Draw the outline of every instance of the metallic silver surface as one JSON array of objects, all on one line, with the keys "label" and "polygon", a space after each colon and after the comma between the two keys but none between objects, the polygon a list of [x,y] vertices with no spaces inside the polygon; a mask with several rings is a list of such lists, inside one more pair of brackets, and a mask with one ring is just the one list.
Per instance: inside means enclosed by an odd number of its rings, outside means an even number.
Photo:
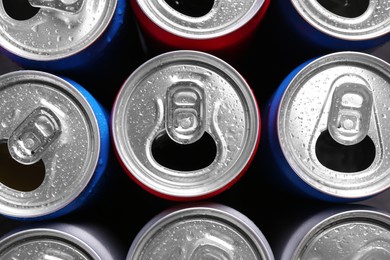
[{"label": "metallic silver surface", "polygon": [[158,215],[147,223],[134,240],[127,256],[127,260],[137,259],[141,260],[146,259],[150,260],[177,259],[227,259],[236,260],[240,259],[253,260],[274,260],[273,254],[269,246],[267,241],[261,232],[252,221],[234,209],[218,204],[206,204],[194,206],[184,207],[172,210],[165,211]]},{"label": "metallic silver surface", "polygon": [[[75,199],[84,189],[93,175],[98,161],[100,148],[99,131],[94,113],[86,100],[71,84],[60,78],[44,72],[22,70],[5,74],[0,77],[0,141],[8,143],[8,148],[14,159],[24,164],[30,164],[39,160],[43,161],[45,168],[45,176],[41,185],[32,191],[23,191],[17,190],[0,183],[0,213],[11,216],[24,218],[42,216],[56,211],[64,207]],[[17,172],[14,178],[18,178]]]},{"label": "metallic silver surface", "polygon": [[[354,18],[344,17],[341,15],[333,13],[325,8],[316,0],[290,0],[297,11],[307,22],[320,31],[333,37],[353,41],[373,39],[377,37],[382,36],[390,32],[390,17],[389,15],[390,1],[386,0],[368,1],[368,6],[364,13]],[[354,1],[354,4],[359,4],[359,1]],[[365,1],[360,1],[361,5],[365,3]],[[348,5],[348,1],[345,1],[345,6]]]},{"label": "metallic silver surface", "polygon": [[126,251],[116,245],[117,241],[112,236],[108,230],[92,224],[75,224],[56,222],[50,223],[37,223],[23,226],[14,229],[3,235],[0,241],[0,259],[35,260],[112,260],[124,259],[126,255]]},{"label": "metallic silver surface", "polygon": [[75,238],[59,231],[42,229],[38,229],[34,230],[31,230],[16,234],[9,238],[0,242],[0,257],[3,259],[16,259],[20,260],[43,259],[62,259],[83,260],[98,259],[97,257],[93,258],[76,244],[81,243]]},{"label": "metallic silver surface", "polygon": [[[252,92],[243,78],[231,67],[220,59],[205,53],[193,51],[177,51],[161,55],[150,60],[143,65],[130,76],[118,94],[112,111],[112,130],[114,143],[120,157],[127,170],[144,185],[162,194],[184,198],[188,198],[210,194],[224,187],[235,179],[246,167],[255,151],[259,136],[260,121],[258,108]],[[184,145],[196,140],[205,132],[211,135],[215,142],[217,149],[216,157],[210,165],[201,169],[190,171],[177,171],[160,165],[153,157],[151,150],[152,145],[156,138],[168,131],[173,140]],[[173,86],[178,87],[174,99],[170,98]]]},{"label": "metallic silver surface", "polygon": [[54,1],[28,0],[32,5],[40,8],[37,14],[26,20],[16,20],[9,15],[4,8],[2,1],[0,1],[0,45],[10,52],[18,56],[28,59],[43,61],[55,60],[71,56],[85,49],[97,40],[109,24],[115,11],[117,2],[114,0],[100,0]]},{"label": "metallic silver surface", "polygon": [[137,0],[137,3],[149,19],[165,30],[175,35],[192,39],[208,39],[217,37],[228,34],[238,29],[251,20],[260,9],[264,2],[264,0],[241,0],[237,1],[223,0],[215,0],[211,10],[206,14],[200,17],[193,17],[180,13],[167,4],[164,0]]},{"label": "metallic silver surface", "polygon": [[[349,198],[359,198],[374,195],[387,189],[390,183],[389,167],[390,125],[389,121],[390,111],[388,98],[390,93],[390,65],[382,60],[371,55],[353,52],[341,52],[327,55],[317,59],[302,68],[298,74],[291,80],[280,102],[277,124],[279,142],[284,155],[290,165],[301,179],[313,187],[325,193],[336,197]],[[321,133],[330,128],[329,132],[337,132],[335,140],[346,145],[353,144],[367,135],[375,145],[375,159],[368,168],[355,172],[342,172],[330,169],[320,163],[316,153],[316,144]],[[343,91],[335,91],[340,85]]]},{"label": "metallic silver surface", "polygon": [[381,260],[390,259],[390,216],[383,213],[367,210],[352,210],[340,213],[325,219],[313,227],[306,235],[300,243],[293,258],[292,259],[310,260],[317,259],[325,260],[338,259],[352,260],[363,259],[374,259]]}]

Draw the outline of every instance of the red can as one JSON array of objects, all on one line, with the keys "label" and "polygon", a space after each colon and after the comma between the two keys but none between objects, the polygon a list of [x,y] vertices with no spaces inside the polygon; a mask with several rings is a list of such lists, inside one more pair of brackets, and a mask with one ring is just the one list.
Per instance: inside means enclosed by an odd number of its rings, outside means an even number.
[{"label": "red can", "polygon": [[226,0],[212,1],[214,0],[190,1],[181,0],[179,1],[131,0],[131,4],[137,20],[140,26],[142,37],[145,39],[146,47],[150,53],[160,53],[164,51],[179,49],[189,49],[203,51],[229,58],[232,56],[232,50],[239,51],[244,50],[247,43],[251,42],[257,27],[264,16],[269,5],[270,0],[238,0],[233,2]]},{"label": "red can", "polygon": [[134,181],[151,193],[166,199],[184,201],[205,199],[220,193],[233,185],[247,170],[255,154],[260,135],[260,114],[254,95],[246,82],[236,70],[224,61],[212,55],[197,51],[182,50],[164,53],[147,61],[131,74],[120,90],[112,108],[111,121],[113,145],[120,163]]}]

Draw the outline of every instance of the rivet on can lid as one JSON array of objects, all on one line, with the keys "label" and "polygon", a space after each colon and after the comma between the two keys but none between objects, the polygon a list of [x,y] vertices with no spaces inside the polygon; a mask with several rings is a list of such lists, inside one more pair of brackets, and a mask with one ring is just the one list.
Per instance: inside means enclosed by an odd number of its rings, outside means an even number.
[{"label": "rivet on can lid", "polygon": [[84,0],[28,0],[30,4],[34,7],[41,8],[45,8],[71,13],[77,13],[81,10]]},{"label": "rivet on can lid", "polygon": [[167,93],[166,128],[168,134],[176,143],[185,144],[193,143],[201,138],[205,130],[204,120],[206,120],[205,109],[205,96],[204,89],[197,83],[193,81],[179,81],[168,88]]},{"label": "rivet on can lid", "polygon": [[364,139],[368,132],[370,123],[371,113],[373,102],[372,92],[368,83],[362,78],[356,75],[343,75],[334,81],[333,85],[334,89],[330,111],[328,119],[328,130],[333,139],[339,143],[345,145],[352,145],[358,143]]},{"label": "rivet on can lid", "polygon": [[9,152],[15,160],[23,164],[32,164],[38,162],[51,144],[57,139],[61,132],[61,125],[60,121],[52,111],[43,107],[39,107],[26,117],[23,121],[14,131],[8,141]]}]

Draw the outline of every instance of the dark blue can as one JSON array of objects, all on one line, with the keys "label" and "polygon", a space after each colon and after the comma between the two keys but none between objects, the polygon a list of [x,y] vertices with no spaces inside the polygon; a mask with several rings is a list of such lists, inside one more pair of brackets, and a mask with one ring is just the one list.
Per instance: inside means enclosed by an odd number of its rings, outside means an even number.
[{"label": "dark blue can", "polygon": [[[314,57],[328,54],[339,51],[359,51],[371,54],[389,43],[390,39],[390,27],[389,6],[388,2],[383,0],[375,1],[363,0],[359,1],[297,0],[277,0],[272,2],[258,34],[257,41],[258,49],[271,51],[272,55],[263,55],[259,51],[257,59],[268,65],[261,68],[265,71],[264,75],[273,75],[262,79],[263,85],[271,86],[277,86],[289,72],[307,60]],[[252,72],[256,78],[256,72]]]},{"label": "dark blue can", "polygon": [[319,0],[315,1],[293,0],[277,0],[277,7],[278,10],[276,19],[287,28],[283,32],[290,31],[301,44],[305,43],[313,48],[318,48],[336,51],[353,50],[365,50],[376,47],[390,40],[390,19],[388,11],[390,4],[385,0],[373,1],[366,0],[358,1],[335,1]]},{"label": "dark blue can", "polygon": [[377,57],[359,52],[337,52],[310,60],[293,70],[280,85],[263,111],[264,129],[262,133],[260,149],[263,172],[280,193],[286,191],[300,196],[334,202],[351,202],[369,198],[387,189],[390,183],[388,162],[390,141],[386,136],[390,125],[386,118],[390,117],[388,106],[389,101],[387,93],[390,89],[390,65]]},{"label": "dark blue can", "polygon": [[1,75],[0,80],[0,131],[1,161],[2,169],[0,173],[0,215],[21,220],[38,220],[55,218],[73,212],[93,203],[93,198],[96,198],[106,184],[110,150],[110,142],[108,122],[108,113],[89,92],[80,85],[72,80],[60,77],[44,72],[29,70],[21,70]]},{"label": "dark blue can", "polygon": [[2,52],[23,68],[45,71],[70,77],[85,85],[90,85],[94,88],[103,86],[107,89],[107,83],[111,88],[115,86],[119,87],[129,73],[133,70],[141,56],[138,34],[127,0],[111,0],[105,1],[89,0],[55,1],[32,0],[24,1],[26,6],[20,7],[20,1],[2,0],[0,4],[0,44]]}]

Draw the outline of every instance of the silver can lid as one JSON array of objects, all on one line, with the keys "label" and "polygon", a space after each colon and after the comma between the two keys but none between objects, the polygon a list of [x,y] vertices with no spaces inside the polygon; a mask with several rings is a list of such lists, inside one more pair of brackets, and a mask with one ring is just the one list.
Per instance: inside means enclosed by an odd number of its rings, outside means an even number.
[{"label": "silver can lid", "polygon": [[45,228],[34,228],[18,232],[4,238],[0,242],[0,259],[16,259],[20,260],[43,259],[80,260],[85,260],[100,259],[100,257],[84,242],[78,238],[70,234],[55,229]]},{"label": "silver can lid", "polygon": [[155,217],[146,224],[133,241],[128,254],[127,259],[147,259],[151,260],[176,259],[227,259],[236,260],[240,259],[253,260],[273,260],[274,257],[267,241],[257,226],[245,216],[239,212],[229,207],[218,204],[209,203],[209,204],[185,207],[165,211]]},{"label": "silver can lid", "polygon": [[[339,39],[355,41],[370,40],[384,35],[390,32],[390,16],[388,15],[390,6],[390,2],[386,0],[370,1],[330,1],[307,0],[291,0],[292,4],[300,15],[312,26],[323,33]],[[327,4],[332,5],[340,5],[337,12],[337,7],[328,7]],[[339,11],[344,9],[348,9],[343,13]],[[360,12],[355,11],[360,9]]]},{"label": "silver can lid", "polygon": [[[13,186],[0,183],[0,213],[9,216],[25,218],[42,216],[56,211],[64,207],[75,199],[87,185],[95,170],[98,161],[100,150],[100,135],[96,119],[92,109],[87,101],[78,90],[66,81],[56,76],[42,72],[24,70],[5,74],[0,77],[0,138],[2,145],[7,145],[10,156],[20,164],[30,165],[42,160],[44,167],[44,177],[42,183],[32,190],[19,190]],[[18,171],[11,175],[15,182],[19,182]]]},{"label": "silver can lid", "polygon": [[322,221],[310,230],[302,240],[296,250],[293,259],[300,259],[304,260],[315,259],[376,259],[381,260],[390,259],[390,218],[387,214],[369,210],[350,210],[334,215]]},{"label": "silver can lid", "polygon": [[[11,12],[5,10],[3,1],[0,1],[0,45],[10,52],[16,55],[27,59],[43,61],[57,60],[63,58],[71,56],[85,49],[97,40],[102,34],[110,23],[116,8],[117,0],[56,0],[52,1],[38,0],[28,0],[29,4],[34,7],[39,8],[38,12],[30,18],[25,20],[18,20],[12,17]],[[20,10],[14,10],[14,12],[20,12]]]},{"label": "silver can lid", "polygon": [[181,13],[169,5],[166,1],[144,0],[137,0],[138,4],[147,17],[161,28],[173,34],[184,38],[195,39],[211,39],[226,35],[237,30],[250,21],[258,12],[261,8],[265,0],[239,0],[235,1],[225,0],[221,0],[211,1],[214,3],[206,14],[196,17]]},{"label": "silver can lid", "polygon": [[[208,195],[219,191],[234,181],[246,168],[254,154],[258,142],[260,129],[260,117],[256,101],[252,92],[243,78],[227,63],[211,55],[202,52],[192,51],[175,51],[160,55],[148,61],[138,68],[128,79],[120,91],[114,104],[112,114],[112,126],[113,140],[119,157],[128,171],[140,182],[145,186],[161,194],[172,197],[190,198]],[[216,147],[216,156],[210,165],[200,169],[185,171],[176,170],[165,167],[158,163],[153,156],[151,149],[153,142],[165,132],[172,140],[181,145],[191,144],[195,142],[206,133],[211,136]]]},{"label": "silver can lid", "polygon": [[[388,166],[390,155],[390,139],[387,135],[390,131],[390,110],[389,106],[390,80],[390,65],[384,61],[371,55],[357,52],[338,52],[321,57],[302,67],[289,83],[283,95],[278,108],[277,125],[277,133],[280,145],[285,158],[297,175],[305,182],[316,189],[332,196],[344,198],[362,198],[374,195],[387,189],[390,183],[390,170]],[[354,166],[363,162],[361,168],[343,169],[350,159]],[[361,157],[348,157],[356,147],[361,147],[357,151]],[[337,165],[331,165],[336,161],[341,161],[342,168]],[[340,152],[340,157],[331,157]]]}]

